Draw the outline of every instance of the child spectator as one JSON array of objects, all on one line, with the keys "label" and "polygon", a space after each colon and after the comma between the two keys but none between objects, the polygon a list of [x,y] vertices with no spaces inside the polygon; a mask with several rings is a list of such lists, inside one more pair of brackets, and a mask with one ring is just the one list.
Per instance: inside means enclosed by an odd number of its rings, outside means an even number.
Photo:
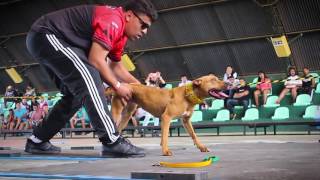
[{"label": "child spectator", "polygon": [[10,130],[14,130],[15,122],[16,119],[14,113],[13,109],[9,109],[9,113],[6,119],[7,119],[8,123],[8,129]]},{"label": "child spectator", "polygon": [[40,109],[38,104],[34,104],[33,107],[33,111],[30,112],[29,127],[29,128],[33,128],[37,126],[38,126],[39,123],[44,119],[45,115],[44,111],[41,108]]},{"label": "child spectator", "polygon": [[21,107],[21,106],[20,102],[16,102],[16,110],[15,108],[14,113],[16,120],[16,124],[15,129],[17,129],[22,130],[27,124],[28,119],[27,118],[27,109]]}]

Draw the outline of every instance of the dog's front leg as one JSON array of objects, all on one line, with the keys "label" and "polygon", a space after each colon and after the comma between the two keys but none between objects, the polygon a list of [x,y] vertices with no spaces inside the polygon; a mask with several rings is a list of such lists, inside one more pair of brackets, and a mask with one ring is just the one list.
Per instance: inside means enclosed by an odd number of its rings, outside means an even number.
[{"label": "dog's front leg", "polygon": [[169,150],[168,145],[168,139],[170,123],[171,118],[165,114],[161,116],[161,140],[162,152],[164,156],[172,156],[172,152]]},{"label": "dog's front leg", "polygon": [[189,115],[188,117],[183,117],[183,125],[193,140],[194,143],[201,152],[209,152],[209,150],[205,145],[201,144],[195,132],[191,122],[190,119]]}]

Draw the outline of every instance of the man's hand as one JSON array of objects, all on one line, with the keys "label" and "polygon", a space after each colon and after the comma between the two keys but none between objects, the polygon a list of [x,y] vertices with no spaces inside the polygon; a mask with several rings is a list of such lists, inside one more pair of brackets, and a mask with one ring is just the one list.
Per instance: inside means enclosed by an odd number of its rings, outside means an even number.
[{"label": "man's hand", "polygon": [[125,84],[124,83],[120,83],[115,86],[117,87],[114,87],[115,90],[117,94],[123,98],[127,101],[131,99],[132,94],[132,90]]}]

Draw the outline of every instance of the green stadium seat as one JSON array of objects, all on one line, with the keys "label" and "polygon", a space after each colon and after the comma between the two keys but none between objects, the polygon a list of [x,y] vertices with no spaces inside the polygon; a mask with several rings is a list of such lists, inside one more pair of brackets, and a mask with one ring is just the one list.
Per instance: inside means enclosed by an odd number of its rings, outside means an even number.
[{"label": "green stadium seat", "polygon": [[275,111],[273,116],[270,118],[273,120],[281,120],[288,119],[289,117],[289,108],[287,107],[278,107]]},{"label": "green stadium seat", "polygon": [[220,121],[225,121],[230,120],[230,111],[227,109],[222,109],[218,111],[216,118],[213,118],[213,121],[217,122]]},{"label": "green stadium seat", "polygon": [[203,115],[202,111],[194,111],[191,118],[191,122],[198,122],[202,121],[203,117]]},{"label": "green stadium seat", "polygon": [[224,100],[220,99],[215,99],[214,101],[213,99],[211,106],[210,105],[209,110],[215,110],[222,109],[224,106]]},{"label": "green stadium seat", "polygon": [[258,120],[259,118],[259,112],[257,108],[249,108],[251,109],[247,109],[244,116],[241,120],[246,121]]},{"label": "green stadium seat", "polygon": [[311,104],[312,99],[310,95],[308,94],[301,94],[297,96],[296,101],[293,105],[296,106],[306,106]]},{"label": "green stadium seat", "polygon": [[268,96],[266,103],[264,106],[265,107],[276,107],[280,106],[280,104],[276,104],[276,100],[278,99],[278,96]]},{"label": "green stadium seat", "polygon": [[318,83],[316,87],[315,93],[320,93],[320,83]]},{"label": "green stadium seat", "polygon": [[172,89],[173,87],[173,85],[169,83],[167,83],[165,87],[167,89]]},{"label": "green stadium seat", "polygon": [[194,107],[194,111],[200,110],[200,105],[198,104],[197,103]]},{"label": "green stadium seat", "polygon": [[309,73],[314,77],[318,77],[316,78],[315,79],[315,83],[319,83],[319,74],[317,73]]},{"label": "green stadium seat", "polygon": [[314,105],[310,105],[312,106],[309,106],[306,108],[305,113],[303,116],[304,119],[315,119],[316,117],[316,111],[319,110],[320,112],[320,110],[319,106]]},{"label": "green stadium seat", "polygon": [[253,84],[250,85],[250,88],[255,88],[256,86],[257,81],[258,83],[258,77],[257,77],[255,78],[254,78],[252,82]]}]

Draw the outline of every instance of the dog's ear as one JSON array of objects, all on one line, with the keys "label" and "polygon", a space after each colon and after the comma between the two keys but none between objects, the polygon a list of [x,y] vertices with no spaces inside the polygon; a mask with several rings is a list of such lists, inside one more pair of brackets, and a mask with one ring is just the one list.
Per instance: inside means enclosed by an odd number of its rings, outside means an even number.
[{"label": "dog's ear", "polygon": [[196,79],[192,81],[192,83],[194,86],[198,86],[201,85],[202,81],[201,79]]}]

